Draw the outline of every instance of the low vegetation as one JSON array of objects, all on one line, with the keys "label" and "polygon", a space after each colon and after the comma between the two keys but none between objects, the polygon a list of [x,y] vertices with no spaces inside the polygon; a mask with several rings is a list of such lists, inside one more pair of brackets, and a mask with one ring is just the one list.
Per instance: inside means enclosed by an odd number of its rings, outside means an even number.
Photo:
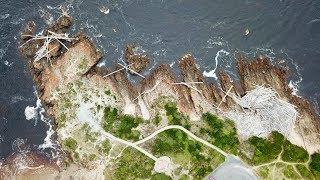
[{"label": "low vegetation", "polygon": [[199,179],[204,177],[211,172],[220,164],[224,161],[224,157],[217,152],[204,146],[200,143],[196,141],[189,139],[187,135],[181,130],[170,129],[159,134],[158,135],[152,148],[152,153],[159,156],[167,156],[172,157],[173,161],[185,168],[190,170],[190,173],[194,178]]},{"label": "low vegetation", "polygon": [[105,107],[104,109],[104,113],[102,125],[103,129],[107,132],[109,132],[118,137],[122,139],[131,140],[138,140],[140,135],[140,132],[133,129],[135,128],[143,121],[142,118],[138,117],[134,117],[129,115],[123,115],[119,114],[117,109],[115,108],[109,107]]},{"label": "low vegetation", "polygon": [[108,140],[104,140],[101,144],[100,149],[99,148],[100,152],[101,152],[107,155],[109,152],[111,148],[111,145],[109,141]]},{"label": "low vegetation", "polygon": [[230,120],[222,120],[218,118],[218,117],[214,115],[209,113],[205,113],[204,115],[203,113],[202,119],[206,122],[207,126],[200,129],[200,133],[204,138],[205,136],[209,137],[208,141],[214,145],[220,148],[225,151],[236,155],[238,152],[239,141],[234,123]]},{"label": "low vegetation", "polygon": [[166,115],[168,119],[170,125],[179,125],[183,126],[187,129],[190,129],[189,118],[186,116],[180,113],[178,110],[176,103],[172,102],[167,102],[164,107],[166,112]]},{"label": "low vegetation", "polygon": [[86,123],[82,126],[81,131],[83,131],[85,134],[85,142],[89,142],[88,141],[92,142],[96,141],[98,136],[99,136],[99,133],[97,132],[92,132],[90,126]]},{"label": "low vegetation", "polygon": [[161,121],[161,117],[158,112],[156,115],[152,120],[153,124],[157,126],[160,124]]},{"label": "low vegetation", "polygon": [[254,147],[254,153],[252,159],[252,163],[256,165],[273,161],[274,160],[278,157],[282,150],[282,146],[284,141],[284,136],[281,134],[277,132],[272,132],[270,138],[268,139],[261,138],[256,136],[252,137],[248,140],[250,144]]},{"label": "low vegetation", "polygon": [[319,153],[315,153],[311,155],[311,161],[309,165],[311,170],[314,174],[314,175],[320,179],[320,155]]},{"label": "low vegetation", "polygon": [[307,162],[309,157],[309,155],[307,151],[301,147],[298,146],[291,143],[287,140],[285,140],[283,144],[283,147],[282,160],[288,162],[301,162],[299,163]]},{"label": "low vegetation", "polygon": [[161,173],[157,173],[153,175],[152,174],[151,180],[171,180],[172,178],[171,177],[166,175],[166,174]]},{"label": "low vegetation", "polygon": [[69,137],[65,139],[63,143],[64,145],[69,151],[74,152],[77,148],[78,145],[76,140],[71,137]]},{"label": "low vegetation", "polygon": [[[114,173],[106,173],[106,176],[111,179],[146,179],[151,177],[152,176],[152,172],[154,165],[154,161],[140,152],[136,150],[131,148],[127,148],[122,152],[122,156],[115,162],[116,168],[113,172]],[[112,176],[114,177],[109,177]]]}]

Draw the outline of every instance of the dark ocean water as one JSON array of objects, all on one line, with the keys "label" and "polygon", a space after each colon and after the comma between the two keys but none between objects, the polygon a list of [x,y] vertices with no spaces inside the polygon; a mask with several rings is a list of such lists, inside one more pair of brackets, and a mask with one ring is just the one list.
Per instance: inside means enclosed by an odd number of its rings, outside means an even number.
[{"label": "dark ocean water", "polygon": [[[48,126],[40,120],[26,120],[24,111],[27,106],[36,106],[37,97],[34,92],[34,84],[25,62],[17,51],[20,30],[29,19],[38,22],[39,31],[47,24],[59,16],[58,6],[62,5],[67,6],[75,21],[73,32],[79,29],[87,33],[105,54],[102,64],[111,64],[117,61],[123,61],[123,48],[126,43],[137,43],[140,51],[144,51],[150,55],[152,64],[146,75],[158,64],[165,62],[176,68],[175,62],[185,53],[189,52],[193,53],[201,70],[209,74],[208,80],[215,80],[212,69],[224,69],[234,77],[234,55],[239,52],[251,57],[261,54],[267,55],[275,64],[283,59],[292,71],[291,84],[298,89],[298,94],[310,99],[316,106],[320,99],[320,0],[306,0],[302,1],[284,0],[264,1],[250,0],[134,0],[110,1],[106,0],[78,1],[21,0],[8,1],[0,0],[0,155],[0,159],[5,157],[14,151],[15,145],[22,139],[34,149],[44,142]],[[247,28],[251,31],[250,36],[246,37],[244,33]]]}]

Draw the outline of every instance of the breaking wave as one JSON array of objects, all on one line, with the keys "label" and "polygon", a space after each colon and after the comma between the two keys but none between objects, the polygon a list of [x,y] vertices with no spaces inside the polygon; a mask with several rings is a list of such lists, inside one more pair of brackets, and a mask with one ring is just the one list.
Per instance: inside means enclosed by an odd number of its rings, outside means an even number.
[{"label": "breaking wave", "polygon": [[217,79],[216,73],[215,73],[219,63],[219,57],[223,55],[221,54],[225,54],[225,56],[228,56],[230,53],[222,49],[220,50],[216,53],[215,59],[214,57],[215,61],[215,68],[212,70],[208,72],[206,71],[203,72],[203,75],[206,77],[212,77],[216,79]]}]

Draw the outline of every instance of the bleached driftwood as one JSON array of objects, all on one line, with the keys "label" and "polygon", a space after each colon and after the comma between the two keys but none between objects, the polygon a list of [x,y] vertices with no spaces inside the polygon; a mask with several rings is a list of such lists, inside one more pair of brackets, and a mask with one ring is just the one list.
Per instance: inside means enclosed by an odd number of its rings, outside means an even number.
[{"label": "bleached driftwood", "polygon": [[[102,76],[105,78],[111,75],[123,70],[127,68],[123,67],[110,73],[107,73],[109,74]],[[132,63],[127,66],[129,66],[135,63]]]},{"label": "bleached driftwood", "polygon": [[295,122],[298,117],[298,112],[293,104],[291,104],[282,99],[279,96],[275,90],[270,87],[261,86],[257,86],[256,88],[248,92],[242,97],[237,96],[231,93],[227,94],[234,100],[234,102],[238,105],[243,108],[244,112],[240,112],[236,110],[232,110],[227,113],[227,116],[235,121],[240,134],[241,134],[245,137],[249,137],[253,135],[265,137],[272,131],[279,131],[287,137],[289,136],[290,132],[293,127]]},{"label": "bleached driftwood", "polygon": [[196,91],[200,94],[202,94],[198,89],[190,85],[191,84],[201,84],[204,82],[181,82],[177,83],[172,83],[172,85],[184,85],[191,89],[195,90]]},{"label": "bleached driftwood", "polygon": [[145,94],[151,93],[151,92],[155,90],[158,85],[160,85],[161,81],[162,83],[162,78],[161,80],[156,82],[156,83],[151,89],[147,90],[144,91],[137,96],[133,101],[137,100],[138,98]]},{"label": "bleached driftwood", "polygon": [[[226,97],[229,96],[230,91],[232,90],[233,86],[231,86],[227,92],[226,92],[224,97],[222,99],[217,107],[218,111],[219,109],[219,108],[223,102],[225,102]],[[224,92],[223,90],[222,92]]]},{"label": "bleached driftwood", "polygon": [[56,46],[51,49],[49,49],[49,45],[52,41],[56,40],[63,46],[68,50],[69,50],[67,46],[60,40],[62,40],[69,41],[77,39],[75,38],[71,38],[66,34],[60,34],[50,31],[48,31],[49,35],[43,36],[45,35],[39,35],[41,36],[35,35],[37,36],[31,35],[21,35],[27,37],[32,37],[20,46],[21,47],[34,40],[36,40],[43,39],[44,41],[43,45],[39,48],[35,55],[35,57],[34,61],[38,61],[45,57],[47,57],[47,60],[50,61],[50,53],[58,48],[58,46]]},{"label": "bleached driftwood", "polygon": [[145,79],[145,76],[144,76],[139,73],[135,71],[128,67],[131,65],[126,66],[120,63],[118,63],[118,64],[127,70],[128,70],[134,73],[135,74],[136,74],[141,77]]}]

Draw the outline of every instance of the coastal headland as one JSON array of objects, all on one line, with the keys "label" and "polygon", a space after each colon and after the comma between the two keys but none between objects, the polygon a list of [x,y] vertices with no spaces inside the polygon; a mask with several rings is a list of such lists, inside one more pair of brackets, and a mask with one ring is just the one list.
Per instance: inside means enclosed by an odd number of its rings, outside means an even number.
[{"label": "coastal headland", "polygon": [[[13,177],[18,179],[63,178],[72,176],[77,179],[155,179],[159,178],[176,179],[203,179],[220,167],[227,157],[232,156],[237,158],[258,177],[265,179],[291,178],[316,179],[320,177],[320,119],[309,101],[293,94],[288,85],[289,71],[285,68],[274,65],[263,55],[253,59],[249,59],[240,54],[235,60],[237,65],[238,80],[231,79],[225,71],[218,71],[218,82],[208,83],[197,65],[196,60],[191,53],[183,54],[179,60],[178,76],[166,63],[160,65],[147,75],[142,74],[149,63],[149,56],[135,52],[133,45],[124,45],[127,64],[115,61],[112,67],[97,66],[103,55],[83,32],[69,37],[66,33],[72,25],[72,17],[62,16],[50,27],[43,31],[42,35],[35,35],[36,25],[32,22],[28,23],[21,35],[20,51],[27,61],[36,86],[39,98],[48,118],[54,119],[55,136],[50,138],[55,140],[62,152],[59,163],[46,162],[29,152],[15,153],[0,166],[0,177],[8,178]],[[135,76],[141,79],[136,85],[129,81],[128,76]]]}]

